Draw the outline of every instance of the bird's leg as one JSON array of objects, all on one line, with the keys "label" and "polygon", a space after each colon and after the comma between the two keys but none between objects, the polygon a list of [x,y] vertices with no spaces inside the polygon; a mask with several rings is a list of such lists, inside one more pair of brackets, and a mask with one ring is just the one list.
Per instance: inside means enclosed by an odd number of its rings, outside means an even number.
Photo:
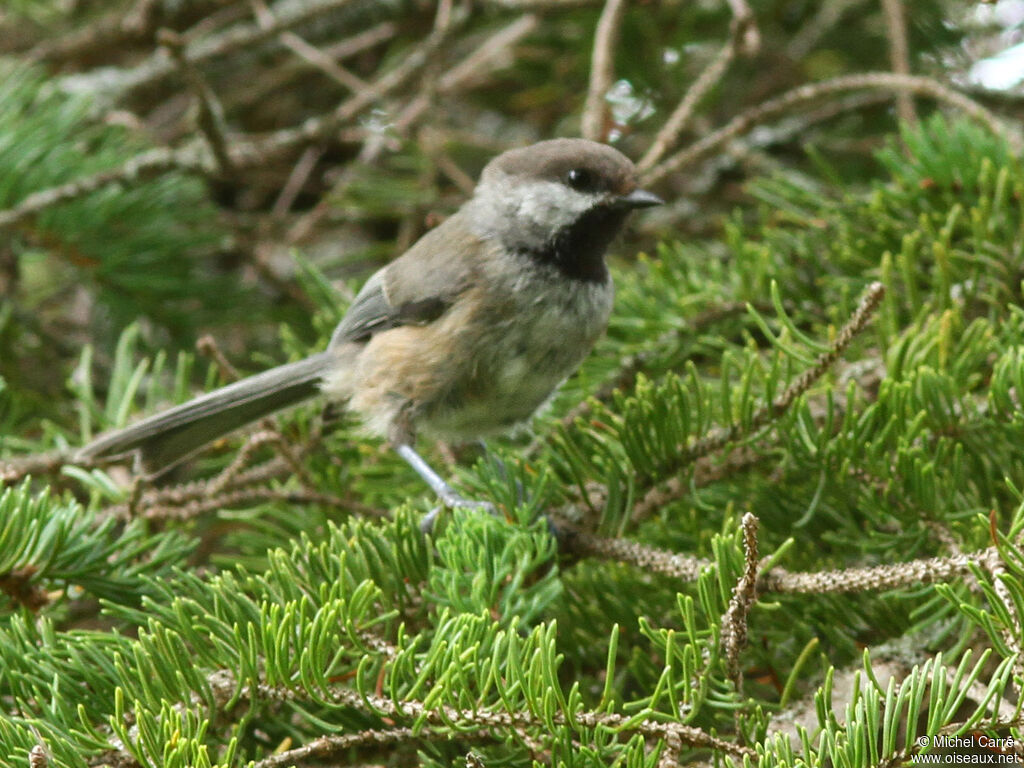
[{"label": "bird's leg", "polygon": [[[431,488],[439,498],[444,508],[469,508],[485,510],[491,514],[497,514],[494,505],[486,501],[466,499],[447,483],[418,453],[413,446],[415,435],[412,425],[412,407],[411,402],[400,411],[399,417],[392,423],[389,436],[394,449]],[[420,528],[425,532],[431,532],[441,507],[437,507],[421,520]]]},{"label": "bird's leg", "polygon": [[[447,483],[415,450],[409,443],[400,443],[395,446],[396,451],[431,488],[436,494],[445,508],[471,508],[484,510],[492,514],[496,514],[495,508],[490,502],[466,499]],[[442,507],[437,507],[424,517],[420,524],[421,529],[425,532],[430,532]]]},{"label": "bird's leg", "polygon": [[437,495],[444,505],[451,508],[459,507],[474,508],[487,508],[493,511],[493,505],[488,502],[475,500],[467,500],[456,491],[441,477],[432,468],[410,444],[401,444],[395,447],[397,452],[431,488]]}]

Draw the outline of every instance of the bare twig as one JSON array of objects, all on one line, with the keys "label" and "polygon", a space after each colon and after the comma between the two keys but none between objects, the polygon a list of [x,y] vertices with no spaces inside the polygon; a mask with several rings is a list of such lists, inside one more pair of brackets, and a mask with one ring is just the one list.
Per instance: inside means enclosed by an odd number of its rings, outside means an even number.
[{"label": "bare twig", "polygon": [[701,73],[686,92],[678,105],[660,130],[645,154],[637,163],[638,170],[643,172],[655,165],[669,148],[674,146],[682,132],[690,120],[696,107],[703,98],[721,79],[735,55],[736,44],[734,39],[730,39],[719,51],[715,57]]},{"label": "bare twig", "polygon": [[[235,144],[228,152],[232,165],[237,169],[263,164],[297,147],[329,137],[333,132],[391,91],[403,85],[425,65],[428,57],[446,38],[446,33],[434,33],[393,69],[386,73],[364,90],[344,102],[331,114],[308,120],[298,127],[277,131],[262,139]],[[0,213],[0,229],[14,225],[52,206],[88,195],[110,184],[137,185],[168,171],[181,170],[210,175],[217,173],[217,164],[209,148],[199,141],[174,150],[160,148],[141,153],[118,168],[102,171],[72,182],[31,194],[14,207]]]},{"label": "bare twig", "polygon": [[729,605],[721,621],[722,644],[726,662],[727,672],[739,691],[743,687],[739,662],[739,655],[747,640],[747,617],[757,595],[757,577],[759,561],[757,533],[759,522],[756,516],[750,513],[745,513],[741,521],[745,559],[745,569],[733,590]]},{"label": "bare twig", "polygon": [[[446,95],[474,86],[490,72],[499,67],[508,59],[508,50],[537,26],[538,18],[533,15],[524,15],[489,37],[468,56],[440,77],[437,86],[437,94]],[[354,166],[338,180],[330,194],[292,227],[286,238],[288,242],[300,242],[311,233],[331,208],[329,201],[337,198],[354,178]],[[406,132],[430,109],[430,101],[425,94],[419,94],[401,110],[394,123],[394,131],[400,135]],[[366,143],[357,160],[363,164],[374,161],[385,148],[382,142]]]},{"label": "bare twig", "polygon": [[[335,58],[317,48],[293,32],[285,31],[280,34],[279,39],[284,46],[322,72],[329,78],[351,91],[358,92],[366,88],[366,82],[336,62]],[[263,0],[250,0],[259,24],[264,29],[274,27],[277,23],[275,16]]]},{"label": "bare twig", "polygon": [[[355,690],[339,687],[323,691],[332,701],[393,719],[414,719],[427,723],[449,727],[455,722],[505,732],[521,730],[527,728],[549,728],[552,721],[557,725],[587,728],[603,727],[617,732],[638,733],[647,738],[665,739],[670,733],[688,746],[707,748],[737,757],[752,756],[755,752],[750,748],[727,741],[698,728],[673,722],[660,722],[652,720],[637,721],[615,713],[588,711],[579,712],[570,720],[562,711],[556,711],[549,718],[526,710],[511,712],[489,709],[461,710],[446,706],[428,706],[418,701],[403,701],[399,704],[387,697],[363,694]],[[298,699],[302,694],[294,689],[260,684],[255,690],[247,686],[242,695],[253,699],[290,701]]]},{"label": "bare twig", "polygon": [[[267,72],[256,81],[233,96],[229,95],[224,98],[228,104],[246,106],[257,102],[268,94],[277,92],[285,88],[297,78],[303,76],[310,67],[321,68],[312,61],[301,57],[292,58]],[[393,38],[397,32],[397,25],[389,21],[385,21],[359,33],[318,50],[324,56],[333,61],[341,61],[373,48]]]},{"label": "bare twig", "polygon": [[705,157],[758,124],[785,114],[795,108],[838,93],[867,89],[903,90],[928,96],[958,108],[983,124],[995,134],[1004,138],[1016,149],[1020,146],[1019,138],[1005,128],[997,117],[980,104],[938,81],[928,77],[900,75],[886,72],[877,72],[839,77],[817,83],[800,86],[741,113],[723,127],[670,157],[644,174],[642,180],[645,185],[651,185],[668,175]]},{"label": "bare twig", "polygon": [[30,476],[51,476],[59,474],[62,468],[70,460],[69,453],[55,451],[46,453],[6,459],[0,459],[0,488],[19,482]]},{"label": "bare twig", "polygon": [[702,570],[711,564],[710,560],[654,548],[632,540],[620,538],[607,538],[565,528],[559,523],[559,531],[564,533],[564,539],[570,551],[575,555],[631,564],[644,572],[653,572],[686,582],[695,581]]},{"label": "bare twig", "polygon": [[[909,47],[906,23],[905,10],[902,0],[881,0],[885,18],[890,50],[890,59],[893,72],[903,75],[909,75],[911,71],[910,64]],[[897,111],[901,120],[908,123],[916,121],[916,115],[912,95],[910,91],[900,91],[897,95]]]},{"label": "bare twig", "polygon": [[[999,552],[994,546],[972,553],[921,559],[888,565],[814,572],[793,572],[777,566],[761,573],[756,580],[757,593],[830,594],[888,590],[949,581],[958,577],[970,576],[972,565],[997,573],[991,566],[999,561]],[[653,572],[686,582],[695,581],[703,570],[712,564],[709,560],[672,552],[625,539],[599,537],[589,534],[570,534],[569,542],[575,554],[630,564],[646,572]]]},{"label": "bare twig", "polygon": [[[249,23],[236,25],[214,36],[187,42],[182,55],[189,61],[196,64],[271,40],[288,30],[330,13],[335,13],[354,0],[307,0],[306,2],[289,5],[287,10],[278,14],[273,24],[264,25]],[[128,93],[154,84],[172,74],[176,68],[173,62],[166,56],[156,55],[129,70],[118,71],[117,85]],[[190,30],[181,34],[187,41],[193,36]]]},{"label": "bare twig", "polygon": [[835,25],[839,23],[846,11],[858,5],[864,4],[867,0],[826,0],[818,4],[816,12],[790,40],[787,45],[786,52],[789,59],[793,61],[801,61]]},{"label": "bare twig", "polygon": [[323,150],[317,147],[307,147],[294,166],[286,182],[282,188],[271,210],[273,218],[283,218],[291,208],[323,154]]},{"label": "bare twig", "polygon": [[179,35],[171,30],[163,29],[158,32],[158,42],[169,52],[195,96],[199,111],[197,123],[212,152],[221,174],[227,178],[234,171],[233,163],[229,155],[226,122],[223,108],[203,76],[184,54],[184,41]]},{"label": "bare twig", "polygon": [[[522,16],[489,37],[468,56],[440,77],[437,84],[437,94],[444,96],[471,88],[484,81],[490,73],[511,63],[510,49],[536,28],[539,20],[536,15],[528,14]],[[399,114],[395,121],[395,129],[399,134],[407,131],[430,107],[431,101],[423,94],[418,94]]]},{"label": "bare twig", "polygon": [[236,381],[240,379],[241,375],[231,362],[227,358],[217,343],[215,338],[210,334],[204,334],[196,341],[195,346],[198,353],[208,357],[216,364],[223,378],[227,381]]},{"label": "bare twig", "polygon": [[648,150],[637,164],[638,170],[642,172],[655,165],[669,148],[675,145],[683,130],[689,122],[695,109],[705,95],[719,83],[738,52],[750,57],[760,48],[760,38],[753,13],[745,0],[729,0],[734,16],[729,39],[689,88],[676,108],[658,133]]},{"label": "bare twig", "polygon": [[747,0],[726,0],[733,15],[732,34],[737,43],[737,47],[740,53],[745,56],[755,55],[760,49],[761,42],[759,29],[757,28],[755,16]]},{"label": "bare twig", "polygon": [[596,141],[604,140],[607,109],[606,97],[614,79],[614,57],[625,7],[625,0],[607,0],[597,24],[591,62],[590,77],[587,96],[581,119],[581,135],[585,138]]},{"label": "bare twig", "polygon": [[[122,51],[127,47],[136,44],[148,43],[159,24],[169,24],[174,21],[165,15],[184,5],[189,5],[188,10],[194,13],[201,3],[195,2],[184,4],[165,3],[158,0],[138,0],[130,9],[119,8],[98,18],[95,22],[61,36],[39,42],[28,54],[31,59],[57,63],[87,57],[95,52]],[[237,0],[202,0],[202,5],[212,10],[232,3]]]},{"label": "bare twig", "polygon": [[[328,138],[340,127],[355,117],[387,94],[403,85],[425,66],[435,52],[446,40],[452,28],[436,30],[394,67],[363,90],[355,94],[338,106],[331,114],[307,120],[299,126],[278,131],[264,138],[236,149],[243,164],[264,162],[296,147]],[[457,17],[465,18],[465,14],[453,14]]]},{"label": "bare twig", "polygon": [[176,150],[159,148],[140,153],[117,168],[101,171],[82,178],[30,194],[13,207],[0,212],[0,229],[13,226],[53,206],[89,195],[109,185],[118,184],[128,187],[135,186],[170,171],[179,170],[208,174],[217,171],[212,156],[202,150],[201,145],[192,144]]},{"label": "bare twig", "polygon": [[927,558],[891,565],[818,572],[790,572],[782,568],[774,568],[762,574],[758,582],[759,592],[810,594],[825,594],[884,590],[947,581],[955,577],[969,575],[971,564],[984,564],[990,556],[990,549],[978,552],[945,557]]},{"label": "bare twig", "polygon": [[[405,727],[386,730],[370,729],[351,734],[322,736],[301,747],[285,750],[253,763],[251,768],[280,768],[284,766],[298,765],[330,758],[336,754],[360,747],[391,747],[403,743],[419,743],[425,741],[450,740],[452,735],[444,731],[426,731]],[[487,739],[490,735],[486,730],[475,733],[460,733],[458,737],[462,740]]]}]

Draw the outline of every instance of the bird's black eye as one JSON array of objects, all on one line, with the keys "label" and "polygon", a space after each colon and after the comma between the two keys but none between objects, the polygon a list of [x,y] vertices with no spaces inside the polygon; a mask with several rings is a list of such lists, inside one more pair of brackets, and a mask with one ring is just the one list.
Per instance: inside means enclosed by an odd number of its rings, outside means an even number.
[{"label": "bird's black eye", "polygon": [[594,173],[584,168],[575,168],[568,171],[564,180],[568,186],[578,191],[593,191],[597,185],[597,179]]}]

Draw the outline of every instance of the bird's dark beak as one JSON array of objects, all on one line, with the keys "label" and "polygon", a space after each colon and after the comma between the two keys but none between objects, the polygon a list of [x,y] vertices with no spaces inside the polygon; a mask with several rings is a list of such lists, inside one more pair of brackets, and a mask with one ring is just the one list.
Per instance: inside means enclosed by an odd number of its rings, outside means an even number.
[{"label": "bird's dark beak", "polygon": [[664,201],[658,196],[645,190],[637,188],[625,195],[618,196],[612,203],[614,207],[624,209],[633,209],[650,207],[664,204]]}]

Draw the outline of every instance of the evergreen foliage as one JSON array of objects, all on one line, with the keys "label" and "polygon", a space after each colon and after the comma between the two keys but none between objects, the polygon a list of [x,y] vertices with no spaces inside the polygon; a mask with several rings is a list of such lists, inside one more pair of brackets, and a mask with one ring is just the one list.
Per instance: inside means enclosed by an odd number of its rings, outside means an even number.
[{"label": "evergreen foliage", "polygon": [[[0,9],[0,51],[33,63],[0,63],[0,765],[158,767],[334,765],[448,766],[889,768],[919,761],[944,736],[1015,738],[998,760],[1024,755],[1024,462],[1024,257],[1024,170],[1014,138],[987,109],[934,79],[863,70],[897,69],[897,42],[910,48],[904,71],[931,71],[965,54],[947,2],[766,2],[594,4],[507,0],[420,4],[353,0],[65,2],[16,0]],[[596,115],[599,138],[614,134],[672,205],[633,221],[653,245],[645,256],[627,239],[612,256],[617,298],[609,333],[526,434],[495,441],[485,449],[423,445],[460,490],[495,503],[499,517],[463,510],[443,513],[429,538],[418,525],[433,503],[411,470],[334,409],[308,403],[217,443],[164,478],[144,478],[130,462],[75,463],[73,450],[101,432],[229,381],[237,374],[215,346],[201,358],[185,350],[210,328],[246,372],[322,350],[359,280],[464,198],[473,171],[500,146],[582,131]],[[598,100],[600,32],[618,4],[618,53]],[[893,93],[922,95],[898,129],[888,105]],[[891,131],[882,150],[856,155],[847,146]],[[255,326],[287,318],[271,342]],[[900,32],[891,12],[902,7],[914,23]],[[687,103],[675,137],[661,133]],[[928,112],[934,100],[963,114]]]},{"label": "evergreen foliage", "polygon": [[[1024,316],[1020,311],[1024,170],[985,129],[935,116],[877,155],[886,177],[861,190],[827,167],[816,178],[775,175],[751,188],[763,205],[755,218],[730,220],[725,246],[666,243],[635,267],[617,269],[617,311],[607,338],[537,427],[534,446],[505,444],[460,477],[505,509],[506,520],[463,510],[446,516],[430,540],[417,527],[427,505],[406,471],[359,440],[343,421],[326,430],[311,407],[282,416],[281,434],[302,433],[315,447],[302,458],[306,477],[274,481],[271,501],[195,516],[166,513],[144,493],[129,501],[103,469],[69,470],[59,484],[91,488],[89,509],[25,481],[2,499],[5,624],[0,633],[3,751],[17,762],[43,743],[54,765],[286,765],[318,757],[347,762],[361,756],[447,767],[471,750],[485,765],[650,766],[700,758],[729,764],[874,766],[908,761],[921,752],[919,737],[968,732],[1019,736],[1020,617],[1024,602],[1020,389],[1024,381]],[[97,401],[83,373],[76,388],[85,438],[97,426],[122,423],[139,404],[183,397],[184,361],[176,377],[140,362],[127,331],[106,401]],[[785,573],[892,564],[896,580],[879,591],[854,584],[786,588]],[[390,520],[346,515],[344,507],[289,502],[303,486],[393,509]],[[749,511],[760,519],[761,592],[747,608],[737,608],[737,586],[758,558],[739,518]],[[854,338],[842,330],[872,279],[886,287],[874,324]],[[218,451],[203,463],[213,496],[248,471]],[[218,550],[213,574],[187,567],[186,532]],[[324,305],[314,325],[326,333],[339,308],[309,267],[306,289]],[[592,518],[607,547],[617,543],[626,556],[599,555],[593,536],[575,542],[569,526]],[[953,573],[935,563],[901,572],[898,563],[951,552],[972,554]],[[98,598],[103,627],[75,630],[71,617]],[[660,551],[695,561],[690,579],[671,578]],[[820,364],[842,337],[851,342],[830,374]],[[806,370],[819,377],[787,401],[783,395]],[[748,639],[732,662],[727,639],[741,629]],[[134,509],[136,518],[121,529],[112,521]],[[583,392],[611,393],[578,407]]]}]

